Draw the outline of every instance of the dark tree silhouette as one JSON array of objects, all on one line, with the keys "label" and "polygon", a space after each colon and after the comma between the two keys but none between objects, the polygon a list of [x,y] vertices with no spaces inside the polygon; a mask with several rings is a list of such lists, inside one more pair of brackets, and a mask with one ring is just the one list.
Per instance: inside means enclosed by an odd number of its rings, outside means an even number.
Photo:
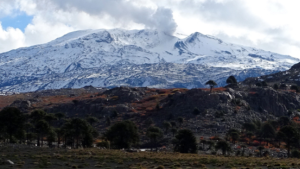
[{"label": "dark tree silhouette", "polygon": [[146,127],[150,127],[154,122],[153,122],[152,118],[148,118],[145,122]]},{"label": "dark tree silhouette", "polygon": [[273,87],[275,90],[278,90],[279,88],[278,84],[274,84]]},{"label": "dark tree silhouette", "polygon": [[256,84],[257,87],[261,87],[262,85],[263,84],[259,82],[257,83]]},{"label": "dark tree silhouette", "polygon": [[57,141],[58,143],[57,145],[58,149],[61,142],[61,140],[64,135],[65,134],[63,129],[61,128],[56,128],[55,131],[57,135]]},{"label": "dark tree silhouette", "polygon": [[264,87],[267,87],[269,85],[265,82],[267,81],[262,81],[261,85]]},{"label": "dark tree silhouette", "polygon": [[176,136],[175,137],[178,141],[174,148],[175,152],[186,153],[197,153],[197,150],[196,139],[192,131],[187,129],[183,129],[178,131]]},{"label": "dark tree silhouette", "polygon": [[171,123],[166,121],[164,121],[163,125],[165,129],[166,134],[171,126]]},{"label": "dark tree silhouette", "polygon": [[238,130],[234,129],[230,129],[227,133],[227,137],[228,135],[232,140],[232,141],[235,145],[235,142],[239,139],[240,133]]},{"label": "dark tree silhouette", "polygon": [[217,151],[218,150],[221,149],[222,150],[222,154],[225,156],[227,151],[228,153],[231,149],[230,145],[225,141],[218,141],[215,147]]},{"label": "dark tree silhouette", "polygon": [[155,145],[156,149],[157,152],[157,141],[163,137],[163,133],[160,128],[156,127],[151,127],[147,129],[146,135],[150,140],[152,144],[151,151],[154,145]]},{"label": "dark tree silhouette", "polygon": [[181,127],[182,123],[183,125],[184,119],[182,117],[180,117],[177,119]]},{"label": "dark tree silhouette", "polygon": [[28,135],[30,132],[34,127],[31,123],[25,123],[24,128],[26,132],[26,142],[28,145]]},{"label": "dark tree silhouette", "polygon": [[83,139],[85,137],[91,133],[92,132],[91,128],[92,128],[88,123],[88,122],[82,119],[78,118],[71,119],[68,126],[69,126],[68,131],[74,137],[76,141],[76,148],[79,148],[79,144]]},{"label": "dark tree silhouette", "polygon": [[46,112],[42,110],[33,110],[35,111],[31,112],[30,117],[32,119],[33,123],[36,123],[41,120],[45,120],[44,119],[46,115]]},{"label": "dark tree silhouette", "polygon": [[173,128],[177,126],[175,121],[171,121],[171,125]]},{"label": "dark tree silhouette", "polygon": [[109,116],[108,118],[107,116],[106,121],[107,126],[110,126],[111,124],[111,120]]},{"label": "dark tree silhouette", "polygon": [[65,116],[65,114],[61,112],[57,112],[59,113],[55,113],[55,117],[59,119],[57,120],[60,120],[64,118]]},{"label": "dark tree silhouette", "polygon": [[60,112],[56,113],[55,112],[55,116],[58,120],[58,125],[61,126],[62,124],[62,118],[63,120],[66,116],[64,113]]},{"label": "dark tree silhouette", "polygon": [[112,113],[111,117],[114,118],[116,118],[118,115],[118,113],[115,109]]},{"label": "dark tree silhouette", "polygon": [[57,138],[57,134],[53,128],[49,128],[51,129],[48,131],[47,139],[48,145],[50,148],[53,144],[53,142],[55,142]]},{"label": "dark tree silhouette", "polygon": [[289,125],[291,122],[291,121],[288,117],[284,116],[280,117],[278,120],[279,126],[281,126],[281,127]]},{"label": "dark tree silhouette", "polygon": [[258,149],[260,153],[260,157],[262,157],[262,150],[264,150],[264,146],[259,146]]},{"label": "dark tree silhouette", "polygon": [[215,81],[211,80],[210,80],[206,82],[205,85],[209,85],[210,87],[210,92],[212,92],[212,88],[213,90],[214,86],[217,86],[217,83]]},{"label": "dark tree silhouette", "polygon": [[298,94],[299,92],[299,87],[295,85],[292,85],[290,89],[293,90],[295,90]]},{"label": "dark tree silhouette", "polygon": [[[43,146],[43,138],[49,131],[50,127],[48,122],[44,120],[41,120],[37,122],[35,126],[35,130],[37,134],[37,146]],[[41,143],[40,145],[40,141],[41,139]]]},{"label": "dark tree silhouette", "polygon": [[132,122],[130,121],[122,121],[124,122],[119,122],[110,127],[110,129],[106,132],[104,134],[104,138],[105,138],[110,141],[112,146],[119,149],[124,148],[129,148],[133,145],[138,143],[139,142],[139,138],[137,126]]},{"label": "dark tree silhouette", "polygon": [[276,132],[272,125],[269,123],[264,123],[261,130],[261,136],[264,138],[271,139],[275,138],[276,134]]},{"label": "dark tree silhouette", "polygon": [[290,150],[291,146],[293,143],[297,143],[299,140],[299,135],[298,130],[291,126],[286,126],[280,129],[280,130],[284,135],[282,139],[286,144],[286,146],[288,150],[288,155],[290,158]]},{"label": "dark tree silhouette", "polygon": [[237,84],[237,81],[235,77],[233,76],[229,76],[226,81],[227,84]]},{"label": "dark tree silhouette", "polygon": [[192,113],[197,116],[198,115],[201,113],[199,109],[196,107],[195,107]]},{"label": "dark tree silhouette", "polygon": [[249,132],[253,132],[256,131],[256,128],[255,124],[247,122],[248,123],[244,123],[243,125],[243,129]]},{"label": "dark tree silhouette", "polygon": [[24,116],[20,111],[19,109],[12,107],[7,107],[0,111],[0,128],[2,128],[4,132],[8,134],[10,142],[12,143],[12,136],[16,135],[19,131],[24,129],[25,120]]},{"label": "dark tree silhouette", "polygon": [[283,83],[281,84],[280,85],[280,89],[282,89],[286,90],[287,89],[287,85]]},{"label": "dark tree silhouette", "polygon": [[100,121],[95,117],[89,116],[90,117],[86,117],[88,118],[86,119],[88,123],[92,126],[96,123]]},{"label": "dark tree silhouette", "polygon": [[173,138],[177,132],[177,129],[176,128],[172,128],[171,131],[173,134]]}]

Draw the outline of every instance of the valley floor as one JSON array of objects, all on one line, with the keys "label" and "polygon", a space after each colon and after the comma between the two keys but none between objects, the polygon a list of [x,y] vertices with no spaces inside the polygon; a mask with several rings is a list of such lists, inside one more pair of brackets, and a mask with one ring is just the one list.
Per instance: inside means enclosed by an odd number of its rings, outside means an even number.
[{"label": "valley floor", "polygon": [[[74,168],[85,168],[89,169],[98,168],[113,169],[111,168],[142,169],[186,169],[207,168],[211,169],[219,168],[217,169],[226,168],[241,168],[245,169],[252,168],[300,168],[300,163],[298,159],[290,158],[286,159],[266,157],[262,158],[250,157],[229,157],[209,155],[189,154],[185,154],[166,152],[128,152],[121,150],[102,150],[98,148],[84,149],[75,150],[57,149],[42,148],[36,147],[31,147],[23,145],[0,145],[0,169],[15,168],[53,168],[57,169]],[[9,160],[15,164],[9,164],[8,160]]]}]

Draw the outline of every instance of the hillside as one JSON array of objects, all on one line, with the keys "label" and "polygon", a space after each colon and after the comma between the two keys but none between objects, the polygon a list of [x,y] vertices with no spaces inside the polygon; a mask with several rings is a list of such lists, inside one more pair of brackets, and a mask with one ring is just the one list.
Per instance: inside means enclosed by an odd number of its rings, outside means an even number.
[{"label": "hillside", "polygon": [[11,92],[29,92],[38,90],[42,90],[66,88],[79,88],[90,85],[97,87],[101,87],[112,88],[118,86],[146,87],[159,88],[201,88],[205,87],[204,83],[210,79],[215,80],[219,86],[224,86],[226,78],[231,75],[235,75],[238,81],[241,81],[248,77],[255,77],[289,69],[293,64],[298,63],[300,59],[248,47],[226,43],[219,39],[196,32],[187,37],[182,39],[154,30],[130,30],[114,29],[112,30],[89,30],[73,32],[46,44],[23,48],[0,54],[0,93]]},{"label": "hillside", "polygon": [[[139,142],[139,148],[149,148],[151,145],[146,134],[149,125],[160,127],[164,132],[164,136],[157,144],[160,148],[169,152],[173,150],[172,139],[175,133],[168,131],[165,127],[165,123],[169,122],[176,131],[182,129],[190,129],[196,137],[200,154],[222,154],[216,149],[212,151],[209,144],[223,140],[230,141],[230,146],[232,150],[229,154],[232,156],[239,156],[241,152],[241,147],[244,146],[243,150],[244,156],[262,156],[258,151],[260,146],[264,146],[264,154],[276,157],[287,157],[289,154],[285,147],[287,140],[284,143],[278,142],[277,135],[272,141],[267,138],[262,138],[259,133],[264,130],[265,125],[274,125],[274,132],[283,130],[281,124],[284,119],[290,124],[297,127],[299,123],[300,115],[300,95],[295,91],[288,88],[275,90],[274,88],[269,86],[261,87],[255,86],[255,81],[246,84],[242,82],[237,85],[228,85],[227,87],[215,88],[211,92],[206,88],[182,89],[184,88],[163,89],[159,89],[143,87],[117,87],[112,89],[96,88],[89,86],[79,89],[68,89],[48,90],[4,96],[0,96],[1,101],[7,101],[5,106],[17,107],[25,114],[30,113],[34,110],[43,109],[49,114],[61,112],[67,116],[66,121],[78,117],[82,119],[93,116],[100,120],[93,125],[100,134],[100,136],[109,129],[112,125],[125,120],[130,120],[137,126],[140,137]],[[246,122],[258,127],[249,137],[249,132],[245,132],[245,126]],[[228,133],[233,130],[239,134],[236,144],[232,136],[228,137]],[[297,71],[300,69],[295,64],[290,71]],[[279,71],[278,79],[282,78]],[[260,77],[256,79],[261,79],[264,77]],[[182,121],[178,120],[182,117]],[[94,140],[98,142],[102,140]]]},{"label": "hillside", "polygon": [[[43,109],[50,113],[62,112],[71,117],[85,117],[91,115],[101,119],[98,128],[103,132],[107,127],[105,121],[107,117],[111,117],[114,111],[118,111],[118,116],[112,119],[113,123],[124,120],[129,119],[136,122],[141,130],[145,130],[145,123],[149,118],[153,119],[154,123],[161,127],[164,121],[176,121],[178,117],[183,117],[185,120],[181,127],[192,129],[195,133],[207,135],[212,135],[216,133],[222,134],[231,128],[241,128],[242,123],[253,121],[257,121],[276,120],[278,117],[285,116],[293,117],[299,114],[297,110],[300,110],[300,96],[295,91],[283,89],[276,90],[271,87],[256,87],[254,81],[251,87],[242,83],[238,87],[230,88],[215,88],[211,94],[208,89],[203,88],[187,89],[178,88],[168,89],[143,88],[119,87],[111,89],[98,89],[91,87],[87,87],[80,89],[66,89],[42,91],[9,96],[1,96],[2,100],[15,97],[15,101],[9,106],[19,107],[25,113],[37,109]],[[192,114],[195,108],[199,109],[200,113],[198,115]],[[299,68],[293,68],[291,70],[295,71]]]}]

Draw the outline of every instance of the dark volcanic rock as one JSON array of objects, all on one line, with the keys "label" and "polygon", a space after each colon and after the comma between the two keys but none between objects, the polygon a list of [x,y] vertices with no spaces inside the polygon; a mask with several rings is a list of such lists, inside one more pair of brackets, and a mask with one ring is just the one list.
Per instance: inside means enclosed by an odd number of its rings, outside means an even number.
[{"label": "dark volcanic rock", "polygon": [[298,69],[299,71],[300,67],[300,63],[298,63],[294,65],[290,68],[293,69]]},{"label": "dark volcanic rock", "polygon": [[103,93],[105,94],[116,99],[119,102],[129,102],[138,101],[142,99],[145,95],[145,90],[148,88],[139,88],[121,87],[117,87],[119,88],[114,88]]}]

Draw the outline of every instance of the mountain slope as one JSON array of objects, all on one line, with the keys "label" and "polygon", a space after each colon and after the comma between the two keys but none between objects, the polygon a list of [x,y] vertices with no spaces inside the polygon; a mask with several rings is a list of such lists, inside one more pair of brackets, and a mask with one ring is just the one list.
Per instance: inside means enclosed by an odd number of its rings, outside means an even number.
[{"label": "mountain slope", "polygon": [[203,87],[205,82],[209,79],[216,80],[219,85],[224,85],[224,79],[231,75],[236,75],[238,80],[242,80],[248,77],[259,76],[289,69],[294,64],[300,61],[298,59],[287,56],[247,47],[225,43],[221,40],[208,36],[199,33],[195,33],[183,39],[172,36],[153,30],[129,30],[114,29],[112,30],[89,30],[73,32],[46,44],[23,48],[0,54],[0,91],[4,92],[8,91],[23,92],[45,89],[70,88],[77,88],[92,84],[97,87],[108,87],[124,85],[137,86],[159,87],[163,88],[180,87],[192,88],[197,87]]}]

